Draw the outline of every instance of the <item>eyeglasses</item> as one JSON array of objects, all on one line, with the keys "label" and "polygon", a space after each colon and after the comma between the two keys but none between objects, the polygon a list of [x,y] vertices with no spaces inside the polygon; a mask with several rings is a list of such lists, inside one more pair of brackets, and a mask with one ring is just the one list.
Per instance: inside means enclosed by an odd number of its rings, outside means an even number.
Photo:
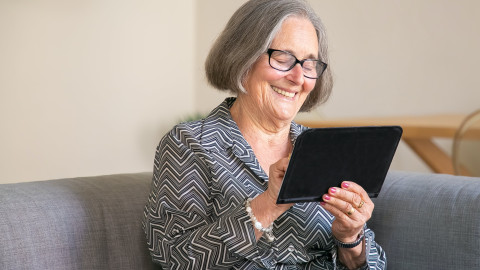
[{"label": "eyeglasses", "polygon": [[267,53],[269,56],[269,65],[273,68],[277,70],[285,72],[291,70],[298,62],[302,68],[304,77],[312,79],[316,79],[320,77],[323,73],[327,66],[327,64],[319,60],[315,59],[309,59],[299,60],[292,54],[286,51],[279,50],[273,49],[268,49]]}]

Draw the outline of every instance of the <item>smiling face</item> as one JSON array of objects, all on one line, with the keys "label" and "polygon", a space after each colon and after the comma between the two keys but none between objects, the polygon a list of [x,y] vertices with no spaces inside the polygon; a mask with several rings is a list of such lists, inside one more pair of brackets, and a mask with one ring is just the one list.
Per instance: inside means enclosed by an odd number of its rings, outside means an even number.
[{"label": "smiling face", "polygon": [[[276,70],[271,67],[268,62],[268,54],[263,54],[255,63],[246,78],[244,86],[247,92],[246,94],[239,94],[238,99],[242,101],[243,106],[247,106],[270,120],[277,121],[291,121],[296,115],[309,94],[314,87],[317,80],[304,77],[300,64],[295,65],[294,68],[286,72]],[[309,59],[318,59],[318,41],[315,29],[311,22],[307,18],[291,17],[284,21],[280,30],[272,41],[270,48],[280,50],[287,51],[294,55],[298,60]]]}]

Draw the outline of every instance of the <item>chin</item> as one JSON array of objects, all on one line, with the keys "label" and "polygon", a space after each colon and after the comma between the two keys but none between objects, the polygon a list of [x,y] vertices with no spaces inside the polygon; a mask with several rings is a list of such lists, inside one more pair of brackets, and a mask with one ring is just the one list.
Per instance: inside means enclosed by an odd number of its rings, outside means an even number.
[{"label": "chin", "polygon": [[283,121],[292,121],[296,116],[298,112],[297,110],[293,110],[289,109],[290,110],[284,110],[280,112],[279,113],[278,111],[277,118]]}]

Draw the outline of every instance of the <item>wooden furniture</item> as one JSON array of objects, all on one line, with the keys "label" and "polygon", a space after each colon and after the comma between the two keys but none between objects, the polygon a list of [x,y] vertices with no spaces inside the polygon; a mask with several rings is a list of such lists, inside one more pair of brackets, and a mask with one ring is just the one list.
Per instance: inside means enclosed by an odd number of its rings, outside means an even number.
[{"label": "wooden furniture", "polygon": [[456,132],[453,142],[452,149],[452,157],[454,173],[457,175],[480,176],[480,137],[478,133],[480,129],[480,110],[477,110],[466,117]]},{"label": "wooden furniture", "polygon": [[[417,155],[436,173],[441,173],[454,174],[453,164],[451,157],[436,145],[432,140],[435,137],[449,138],[453,139],[457,130],[460,126],[466,115],[462,114],[446,114],[442,115],[418,116],[386,117],[351,118],[337,119],[327,119],[319,121],[299,121],[300,124],[313,128],[322,127],[368,126],[383,125],[400,125],[403,129],[403,134],[402,138]],[[480,139],[480,129],[469,133],[470,135]]]}]

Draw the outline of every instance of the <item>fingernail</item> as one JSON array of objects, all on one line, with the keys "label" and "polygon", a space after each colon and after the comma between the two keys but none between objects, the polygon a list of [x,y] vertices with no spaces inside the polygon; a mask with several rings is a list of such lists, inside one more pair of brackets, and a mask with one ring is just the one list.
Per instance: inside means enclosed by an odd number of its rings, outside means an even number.
[{"label": "fingernail", "polygon": [[327,204],[324,202],[320,202],[321,206],[325,206]]},{"label": "fingernail", "polygon": [[324,200],[329,200],[332,198],[328,195],[324,195]]},{"label": "fingernail", "polygon": [[343,182],[342,185],[342,187],[347,188],[350,186],[347,182]]},{"label": "fingernail", "polygon": [[336,193],[337,189],[336,191],[336,188],[332,187],[331,189],[330,187],[330,192],[332,193]]}]

